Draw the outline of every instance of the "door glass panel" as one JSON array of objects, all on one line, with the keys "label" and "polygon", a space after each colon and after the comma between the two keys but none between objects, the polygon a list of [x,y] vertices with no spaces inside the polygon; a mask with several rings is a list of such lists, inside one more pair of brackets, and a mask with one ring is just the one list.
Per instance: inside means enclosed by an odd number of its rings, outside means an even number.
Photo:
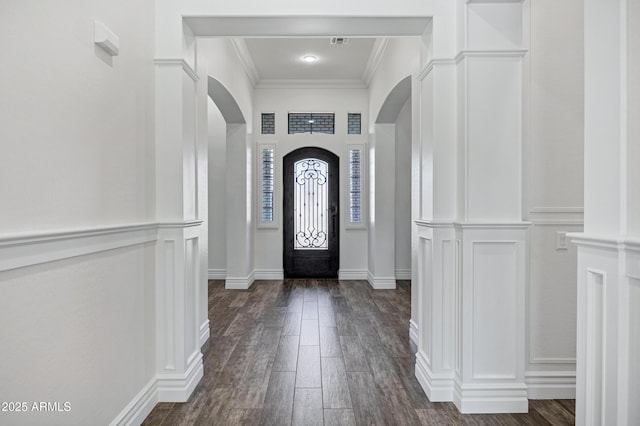
[{"label": "door glass panel", "polygon": [[319,159],[310,158],[297,161],[294,166],[294,250],[328,250],[328,190],[329,184],[328,163]]}]

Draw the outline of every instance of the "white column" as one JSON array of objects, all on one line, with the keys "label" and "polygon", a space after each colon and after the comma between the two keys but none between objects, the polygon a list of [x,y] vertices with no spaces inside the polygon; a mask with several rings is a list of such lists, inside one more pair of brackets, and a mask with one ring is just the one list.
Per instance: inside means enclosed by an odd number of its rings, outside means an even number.
[{"label": "white column", "polygon": [[455,290],[457,301],[456,305],[457,351],[454,402],[462,413],[487,412],[528,412],[528,402],[525,381],[525,306],[526,262],[529,224],[522,221],[522,149],[523,63],[522,34],[523,4],[519,1],[472,1],[464,3],[459,11],[462,37],[458,57],[458,98],[459,116],[457,232],[461,246],[460,281]]},{"label": "white column", "polygon": [[375,124],[375,135],[370,135],[369,148],[370,196],[369,247],[369,264],[368,281],[374,289],[396,289],[395,267],[395,124]]},{"label": "white column", "polygon": [[[156,362],[158,400],[182,402],[187,400],[203,375],[203,366],[201,349],[202,307],[203,290],[206,286],[201,266],[202,250],[206,251],[206,240],[201,242],[202,220],[199,215],[198,172],[198,95],[198,78],[191,63],[183,59],[182,52],[177,52],[175,58],[156,58],[156,135],[156,213],[159,224],[156,252]],[[186,36],[185,47],[192,46]]]},{"label": "white column", "polygon": [[246,124],[242,123],[238,124],[227,123],[227,176],[226,181],[227,191],[223,206],[221,202],[220,208],[226,208],[227,226],[227,276],[225,284],[226,289],[248,289],[254,281],[253,256],[253,236],[252,179],[251,175],[252,167],[252,145],[251,138],[246,131]]},{"label": "white column", "polygon": [[578,319],[576,405],[576,424],[591,425],[634,425],[640,422],[638,395],[640,391],[640,369],[637,361],[640,357],[640,227],[639,195],[640,177],[637,166],[640,162],[640,136],[638,121],[640,95],[638,69],[639,32],[637,23],[640,16],[638,3],[625,0],[586,0],[585,5],[585,232],[572,236],[578,247]]}]

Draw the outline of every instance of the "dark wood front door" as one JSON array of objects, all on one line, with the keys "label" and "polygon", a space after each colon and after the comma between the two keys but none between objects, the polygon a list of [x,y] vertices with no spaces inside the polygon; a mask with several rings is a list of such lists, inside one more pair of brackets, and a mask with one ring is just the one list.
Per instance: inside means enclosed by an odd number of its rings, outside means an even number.
[{"label": "dark wood front door", "polygon": [[337,278],[339,263],[339,158],[331,152],[320,148],[306,147],[294,151],[285,156],[283,161],[284,203],[283,213],[284,257],[284,273],[286,278]]}]

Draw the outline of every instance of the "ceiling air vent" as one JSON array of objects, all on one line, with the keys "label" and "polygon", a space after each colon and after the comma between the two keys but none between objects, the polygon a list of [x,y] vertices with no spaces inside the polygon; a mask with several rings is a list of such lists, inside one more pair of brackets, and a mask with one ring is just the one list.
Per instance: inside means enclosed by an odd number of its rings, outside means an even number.
[{"label": "ceiling air vent", "polygon": [[348,38],[344,37],[331,37],[330,42],[330,44],[335,45],[340,45],[347,44],[348,42]]}]

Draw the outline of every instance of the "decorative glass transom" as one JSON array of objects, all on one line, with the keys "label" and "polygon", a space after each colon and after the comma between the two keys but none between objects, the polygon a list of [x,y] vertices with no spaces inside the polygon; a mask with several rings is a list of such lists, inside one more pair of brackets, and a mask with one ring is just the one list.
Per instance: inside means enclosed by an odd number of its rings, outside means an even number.
[{"label": "decorative glass transom", "polygon": [[298,161],[294,164],[294,250],[328,250],[328,179],[328,163],[318,159],[309,158]]}]

